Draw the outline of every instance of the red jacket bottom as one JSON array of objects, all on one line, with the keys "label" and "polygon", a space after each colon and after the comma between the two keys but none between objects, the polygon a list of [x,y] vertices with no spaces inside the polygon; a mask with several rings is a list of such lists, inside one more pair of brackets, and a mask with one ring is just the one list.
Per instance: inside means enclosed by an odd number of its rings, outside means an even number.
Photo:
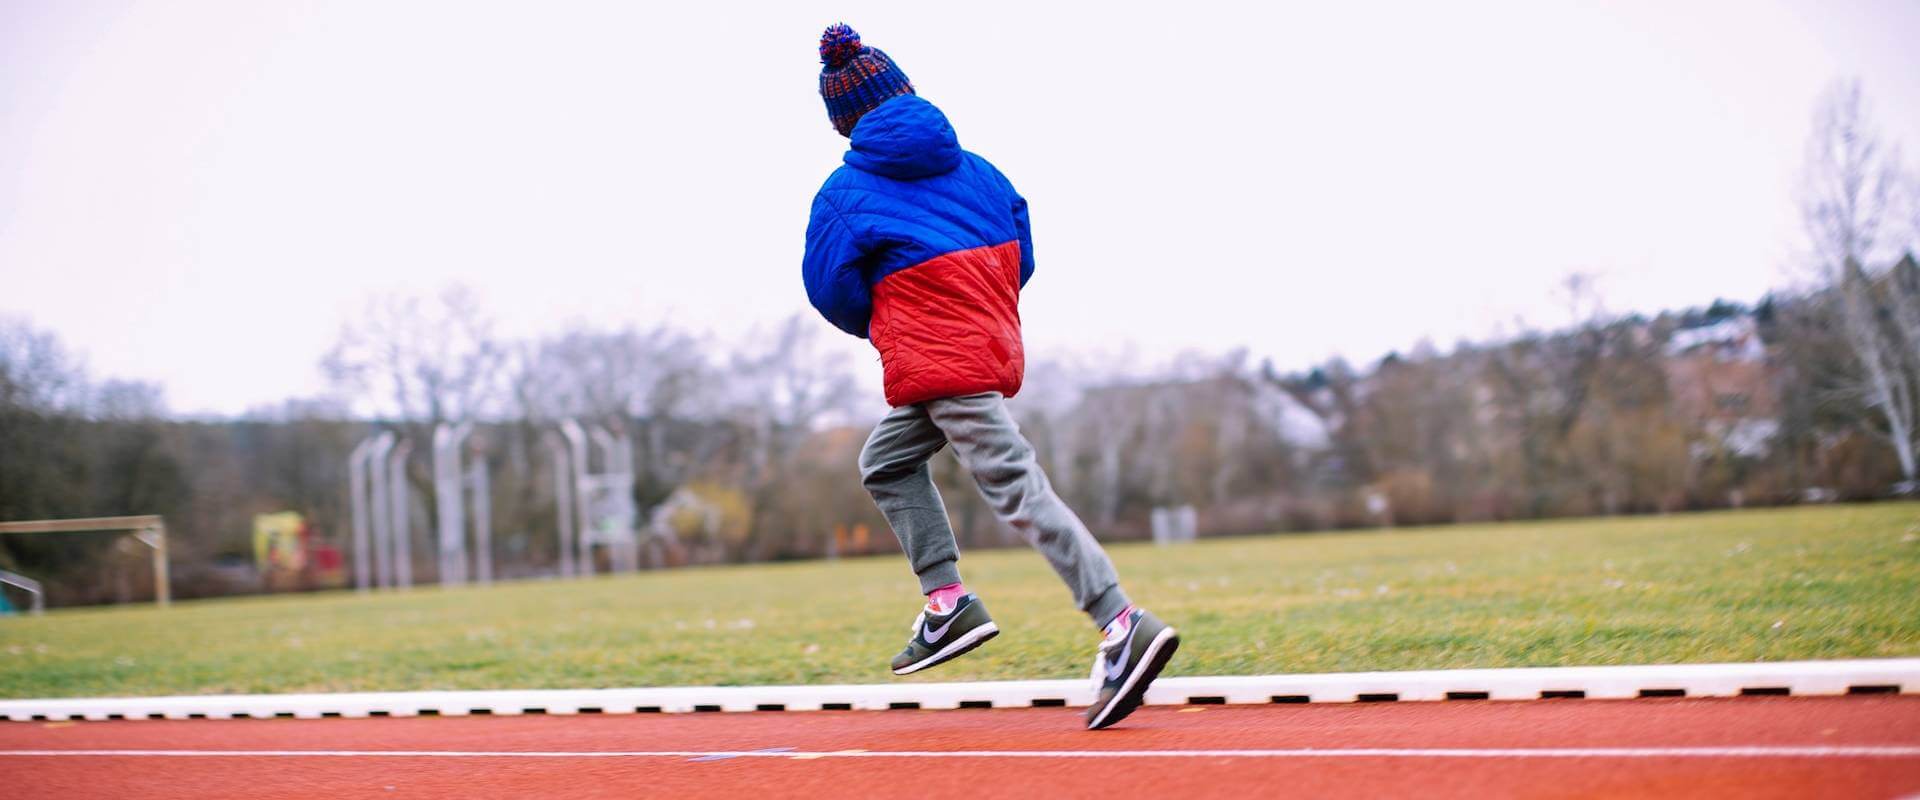
[{"label": "red jacket bottom", "polygon": [[995,391],[1011,398],[1020,389],[1024,372],[1024,357],[1018,308],[1020,257],[1018,241],[952,252],[888,275],[872,288],[873,312],[868,335],[882,359],[886,399],[891,406],[898,407],[940,398]]}]

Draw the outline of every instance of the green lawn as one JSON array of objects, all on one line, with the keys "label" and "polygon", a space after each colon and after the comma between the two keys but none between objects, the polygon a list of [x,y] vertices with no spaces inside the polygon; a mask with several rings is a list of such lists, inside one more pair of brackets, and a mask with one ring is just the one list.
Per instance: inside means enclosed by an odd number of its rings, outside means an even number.
[{"label": "green lawn", "polygon": [[[1112,550],[1130,594],[1184,631],[1185,643],[1168,674],[1235,674],[1431,668],[1772,660],[1920,655],[1920,504],[1907,503],[1213,540],[1182,547],[1118,546]],[[345,593],[180,603],[168,611],[144,607],[56,611],[42,618],[0,618],[0,697],[194,693],[890,681],[884,664],[904,640],[919,600],[905,563],[896,556],[843,561],[682,570],[626,577],[363,596]],[[1004,634],[974,653],[915,680],[1081,677],[1097,638],[1039,556],[1024,549],[967,554],[961,568],[995,613]]]}]

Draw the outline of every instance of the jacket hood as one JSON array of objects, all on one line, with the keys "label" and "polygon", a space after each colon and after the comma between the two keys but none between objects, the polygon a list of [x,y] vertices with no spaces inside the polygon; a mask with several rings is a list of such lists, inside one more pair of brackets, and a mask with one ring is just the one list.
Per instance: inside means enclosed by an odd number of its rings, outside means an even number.
[{"label": "jacket hood", "polygon": [[851,134],[851,148],[844,157],[845,163],[863,171],[897,179],[916,179],[948,173],[960,165],[962,154],[955,132],[945,116],[937,107],[916,95],[903,95],[889,100],[862,116]]}]

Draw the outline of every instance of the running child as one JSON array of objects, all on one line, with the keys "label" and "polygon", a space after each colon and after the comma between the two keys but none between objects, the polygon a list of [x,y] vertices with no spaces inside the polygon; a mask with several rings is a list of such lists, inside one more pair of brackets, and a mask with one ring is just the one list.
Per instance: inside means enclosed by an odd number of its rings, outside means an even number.
[{"label": "running child", "polygon": [[1175,630],[1129,602],[1107,555],[1074,512],[1057,496],[1004,403],[1020,389],[1025,368],[1017,299],[1035,269],[1027,203],[993,164],[961,148],[943,112],[917,95],[904,72],[879,49],[865,46],[852,28],[836,23],[822,34],[820,88],[833,126],[852,146],[813,200],[803,263],[805,285],[812,305],[841,331],[870,340],[881,356],[889,412],[873,430],[860,455],[861,478],[901,543],[926,599],[908,644],[890,663],[894,674],[906,675],[963,655],[999,633],[981,600],[962,584],[954,533],[927,466],[930,458],[949,443],[995,514],[1038,548],[1071,591],[1075,602],[1104,634],[1093,667],[1100,691],[1085,716],[1088,729],[1106,728],[1132,712],[1179,644]]}]

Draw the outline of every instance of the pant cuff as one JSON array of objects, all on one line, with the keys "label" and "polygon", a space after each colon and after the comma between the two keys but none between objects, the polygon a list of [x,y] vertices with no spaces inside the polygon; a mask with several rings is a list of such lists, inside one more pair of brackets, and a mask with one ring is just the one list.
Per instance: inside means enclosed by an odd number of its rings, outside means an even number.
[{"label": "pant cuff", "polygon": [[1103,628],[1132,603],[1116,583],[1096,597],[1085,609],[1087,613],[1097,627]]},{"label": "pant cuff", "polygon": [[929,594],[940,587],[961,582],[961,578],[955,560],[946,560],[935,564],[918,573],[921,590],[923,594]]}]

